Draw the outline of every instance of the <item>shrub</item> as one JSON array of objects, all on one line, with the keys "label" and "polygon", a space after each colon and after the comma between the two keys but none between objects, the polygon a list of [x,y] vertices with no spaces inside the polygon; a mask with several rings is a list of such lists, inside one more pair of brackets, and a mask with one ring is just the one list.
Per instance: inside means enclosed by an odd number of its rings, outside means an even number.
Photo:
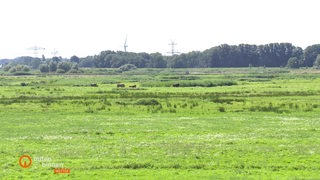
[{"label": "shrub", "polygon": [[290,68],[299,68],[300,67],[300,63],[298,58],[296,57],[293,57],[289,58],[289,59],[287,63],[287,67]]},{"label": "shrub", "polygon": [[61,69],[57,69],[56,72],[57,73],[65,73],[65,70]]},{"label": "shrub", "polygon": [[40,67],[40,72],[43,73],[48,73],[49,71],[49,66],[46,64],[41,64]]},{"label": "shrub", "polygon": [[315,68],[320,69],[320,54],[319,54],[316,59],[314,63],[314,67],[317,67]]},{"label": "shrub", "polygon": [[71,68],[71,69],[78,70],[79,68],[78,64],[73,64]]},{"label": "shrub", "polygon": [[225,112],[225,108],[224,107],[220,107],[218,108],[219,112]]},{"label": "shrub", "polygon": [[51,72],[55,72],[57,69],[57,63],[55,61],[51,61],[49,64],[49,71]]},{"label": "shrub", "polygon": [[31,69],[27,66],[22,66],[21,71],[25,72],[29,72],[30,70]]},{"label": "shrub", "polygon": [[32,74],[28,72],[24,72],[18,71],[20,72],[15,72],[12,74],[18,76],[21,75],[30,75]]},{"label": "shrub", "polygon": [[133,70],[137,68],[135,65],[131,64],[124,64],[126,65],[121,65],[123,66],[119,67],[119,71],[121,71],[121,72]]},{"label": "shrub", "polygon": [[11,65],[7,67],[7,65],[5,69],[6,71],[10,66],[10,69],[8,70],[10,73],[21,72],[26,73],[24,72],[29,72],[30,70],[31,69],[27,66],[25,65],[21,65],[19,64],[15,66],[11,66]]},{"label": "shrub", "polygon": [[12,65],[7,65],[5,66],[4,66],[3,70],[5,71],[9,71],[12,67]]},{"label": "shrub", "polygon": [[71,69],[72,65],[70,62],[59,62],[57,65],[57,70],[58,68],[57,73],[59,73],[58,70],[61,69],[65,71],[63,72],[67,72]]},{"label": "shrub", "polygon": [[78,70],[74,69],[72,69],[67,73],[78,73]]},{"label": "shrub", "polygon": [[10,73],[13,73],[17,71],[16,67],[11,67],[9,70]]},{"label": "shrub", "polygon": [[137,101],[136,104],[139,105],[145,105],[150,106],[161,105],[157,100],[153,99],[141,99]]}]

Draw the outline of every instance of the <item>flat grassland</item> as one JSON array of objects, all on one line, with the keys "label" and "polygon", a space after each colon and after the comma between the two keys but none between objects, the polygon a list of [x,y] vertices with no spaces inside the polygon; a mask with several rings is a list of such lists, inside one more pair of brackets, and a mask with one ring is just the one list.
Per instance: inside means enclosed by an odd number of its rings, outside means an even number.
[{"label": "flat grassland", "polygon": [[[0,179],[59,179],[64,178],[79,179],[200,179],[250,178],[257,179],[283,179],[320,178],[320,72],[312,69],[298,70],[259,68],[240,68],[238,69],[140,69],[120,74],[96,75],[45,75],[23,76],[0,76],[0,162],[1,168]],[[34,160],[29,168],[20,167],[19,158],[23,155],[28,155]],[[71,169],[69,174],[54,174],[54,167]],[[124,83],[126,87],[117,89],[117,83]],[[179,87],[171,86],[179,83]],[[136,88],[128,87],[136,84]]]}]

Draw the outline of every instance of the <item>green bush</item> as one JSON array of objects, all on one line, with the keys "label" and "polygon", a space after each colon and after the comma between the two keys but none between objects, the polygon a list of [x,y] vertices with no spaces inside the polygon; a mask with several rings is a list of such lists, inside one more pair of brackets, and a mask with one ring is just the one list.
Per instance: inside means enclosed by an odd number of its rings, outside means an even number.
[{"label": "green bush", "polygon": [[131,64],[126,64],[124,65],[120,67],[119,66],[119,71],[121,71],[121,72],[133,70],[137,68],[135,65]]},{"label": "green bush", "polygon": [[25,65],[21,65],[19,64],[14,66],[12,65],[8,65],[4,67],[4,71],[9,71],[10,73],[21,72],[28,72],[30,71],[30,67]]},{"label": "green bush", "polygon": [[218,108],[219,112],[225,112],[225,108],[224,107],[220,107]]},{"label": "green bush", "polygon": [[78,73],[82,73],[83,71],[75,69],[71,69],[71,70],[67,72],[69,73],[75,74]]},{"label": "green bush", "polygon": [[13,66],[9,64],[9,65],[4,66],[3,70],[5,71],[9,71],[12,67]]},{"label": "green bush", "polygon": [[136,104],[138,105],[142,105],[151,106],[160,105],[160,104],[157,100],[153,99],[141,99],[137,101]]},{"label": "green bush", "polygon": [[16,67],[11,67],[9,70],[10,73],[13,73],[17,71]]},{"label": "green bush", "polygon": [[319,54],[316,59],[314,63],[314,67],[317,67],[315,68],[320,69],[320,54]]},{"label": "green bush", "polygon": [[300,63],[299,59],[296,57],[293,57],[289,58],[289,59],[287,63],[287,67],[290,68],[299,68],[301,64]]},{"label": "green bush", "polygon": [[48,73],[49,71],[49,65],[47,64],[41,64],[40,67],[40,72],[43,73]]},{"label": "green bush", "polygon": [[18,76],[21,75],[31,75],[31,73],[29,72],[24,72],[18,71],[20,72],[15,72],[12,74]]},{"label": "green bush", "polygon": [[[64,71],[64,72],[68,72],[71,68],[72,67],[72,63],[68,62],[59,62],[57,65],[57,73],[59,73],[58,70],[61,69]],[[63,72],[61,70],[59,71]]]},{"label": "green bush", "polygon": [[179,84],[179,87],[211,87],[224,86],[228,86],[237,85],[237,83],[233,81],[227,80],[219,81],[201,80],[182,80],[178,82],[174,81],[158,82],[157,81],[145,82],[142,83],[141,86],[146,87],[170,87],[177,83]]},{"label": "green bush", "polygon": [[56,72],[57,73],[65,73],[65,70],[61,69],[57,69]]}]

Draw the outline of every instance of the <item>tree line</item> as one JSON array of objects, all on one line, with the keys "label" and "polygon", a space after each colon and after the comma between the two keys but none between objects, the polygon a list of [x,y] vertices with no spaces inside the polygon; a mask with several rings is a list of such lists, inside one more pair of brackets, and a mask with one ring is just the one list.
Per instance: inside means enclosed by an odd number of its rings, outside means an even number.
[{"label": "tree line", "polygon": [[248,66],[257,67],[261,66],[270,67],[287,67],[291,68],[310,67],[320,64],[320,56],[318,57],[320,53],[320,44],[312,45],[304,49],[295,46],[290,43],[271,43],[264,45],[251,45],[247,44],[233,45],[223,44],[219,46],[213,47],[202,52],[198,51],[194,51],[171,56],[164,56],[159,53],[148,54],[146,53],[118,52],[110,51],[103,51],[99,54],[94,56],[89,56],[85,58],[81,58],[79,65],[81,67],[114,68],[117,68],[125,64],[132,64],[139,68],[203,68],[226,67],[250,67]]},{"label": "tree line", "polygon": [[59,73],[72,72],[76,73],[79,72],[79,67],[96,68],[118,68],[126,65],[131,64],[138,68],[204,68],[227,67],[287,67],[291,68],[308,67],[320,67],[320,44],[311,45],[304,49],[295,46],[290,43],[272,43],[264,45],[251,45],[247,44],[233,45],[223,44],[206,50],[202,52],[198,51],[194,51],[177,55],[165,56],[159,53],[140,53],[105,50],[96,55],[80,58],[76,56],[73,56],[69,59],[64,59],[60,57],[55,57],[48,59],[44,57],[40,58],[24,57],[20,57],[8,62],[10,62],[4,68],[5,70],[10,71],[34,69],[40,69],[41,72],[55,72]]},{"label": "tree line", "polygon": [[316,65],[320,59],[320,55],[317,59],[317,57],[320,53],[320,45],[313,45],[308,47],[304,50],[289,43],[270,43],[272,44],[260,45],[247,45],[249,44],[231,45],[225,44],[215,47],[206,50],[202,52],[194,51],[189,53],[177,55],[170,57],[167,62],[167,66],[173,68],[192,68],[197,67],[201,68],[224,67],[250,67],[248,66],[256,67],[260,66],[271,67],[284,67],[286,66],[290,68],[309,67]]}]

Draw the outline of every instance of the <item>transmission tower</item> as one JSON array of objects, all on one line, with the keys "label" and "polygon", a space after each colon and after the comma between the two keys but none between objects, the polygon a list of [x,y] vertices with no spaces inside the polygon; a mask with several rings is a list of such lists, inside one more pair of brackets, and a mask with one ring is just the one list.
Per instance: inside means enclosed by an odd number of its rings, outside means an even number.
[{"label": "transmission tower", "polygon": [[177,43],[175,43],[172,39],[170,44],[169,44],[171,47],[171,51],[167,53],[170,53],[172,55],[178,54],[180,52],[175,51],[175,45],[177,45]]},{"label": "transmission tower", "polygon": [[55,49],[50,53],[54,56],[52,57],[57,57],[58,53],[59,52]]},{"label": "transmission tower", "polygon": [[42,56],[43,54],[43,52],[45,49],[46,48],[35,46],[31,47],[26,49],[28,50],[32,50],[35,58],[38,58],[39,51],[42,51]]}]

